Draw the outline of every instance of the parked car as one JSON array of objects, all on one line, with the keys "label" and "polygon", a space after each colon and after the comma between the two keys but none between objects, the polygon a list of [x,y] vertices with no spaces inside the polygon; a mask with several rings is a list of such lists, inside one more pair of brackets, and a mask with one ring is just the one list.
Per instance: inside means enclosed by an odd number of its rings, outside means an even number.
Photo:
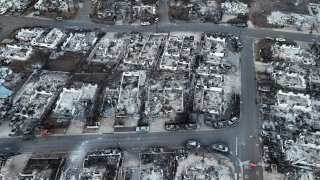
[{"label": "parked car", "polygon": [[211,145],[211,147],[212,149],[220,152],[227,153],[229,151],[228,147],[225,146],[220,144],[215,144]]},{"label": "parked car", "polygon": [[212,125],[212,120],[210,118],[206,118],[205,120],[205,124],[209,126],[210,125]]},{"label": "parked car", "polygon": [[213,123],[213,128],[217,129],[224,128],[225,127],[225,123],[223,122],[217,122]]},{"label": "parked car", "polygon": [[136,127],[136,132],[148,132],[149,130],[149,126],[140,126]]},{"label": "parked car", "polygon": [[263,126],[262,124],[262,129],[267,131],[271,131],[275,129],[274,128],[272,125],[264,124]]},{"label": "parked car", "polygon": [[197,129],[197,124],[190,123],[185,125],[185,129],[190,130]]},{"label": "parked car", "polygon": [[276,41],[283,42],[285,42],[287,40],[283,38],[276,38]]},{"label": "parked car", "polygon": [[170,131],[174,131],[180,129],[180,126],[175,124],[166,124],[165,126],[165,130]]},{"label": "parked car", "polygon": [[238,118],[236,117],[234,117],[230,119],[227,123],[227,125],[231,126],[232,125],[238,121]]},{"label": "parked car", "polygon": [[15,125],[11,130],[9,134],[9,136],[13,136],[16,135],[16,134],[18,130],[18,129]]},{"label": "parked car", "polygon": [[56,17],[57,22],[58,21],[62,21],[63,19],[63,17]]},{"label": "parked car", "polygon": [[263,39],[270,40],[274,40],[274,38],[270,37],[266,37]]},{"label": "parked car", "polygon": [[269,133],[265,131],[261,131],[261,137],[269,137],[271,135]]},{"label": "parked car", "polygon": [[200,143],[195,141],[188,141],[186,145],[187,148],[189,149],[196,148],[197,149],[201,147]]},{"label": "parked car", "polygon": [[34,11],[33,15],[36,16],[40,16],[41,14],[41,12],[39,11]]},{"label": "parked car", "polygon": [[142,27],[143,26],[147,26],[150,25],[150,22],[141,22]]}]

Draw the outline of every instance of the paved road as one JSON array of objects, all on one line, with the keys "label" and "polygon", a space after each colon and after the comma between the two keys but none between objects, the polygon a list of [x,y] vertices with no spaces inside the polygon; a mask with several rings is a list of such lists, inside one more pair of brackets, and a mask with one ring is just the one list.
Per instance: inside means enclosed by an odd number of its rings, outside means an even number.
[{"label": "paved road", "polygon": [[[249,37],[246,32],[241,32],[240,38],[243,43],[243,47],[241,54],[241,99],[242,103],[241,110],[241,126],[240,130],[242,133],[241,138],[245,141],[241,145],[241,149],[243,154],[240,155],[242,161],[248,161],[255,163],[262,162],[262,157],[260,147],[255,145],[260,143],[258,142],[259,136],[259,124],[257,116],[257,106],[255,103],[256,85],[255,78],[255,73],[253,53],[253,48],[252,48],[255,38]],[[259,167],[251,171],[250,169],[246,170],[244,174],[247,175],[252,179],[262,179],[262,169],[263,168]]]},{"label": "paved road", "polygon": [[165,24],[171,23],[170,22],[168,14],[169,9],[168,8],[168,4],[167,6],[168,1],[166,0],[162,0],[164,1],[159,1],[159,16],[160,22],[158,23]]},{"label": "paved road", "polygon": [[73,21],[85,23],[89,23],[91,22],[89,16],[90,12],[91,14],[91,8],[92,2],[91,0],[87,0],[83,2],[83,6],[82,7],[79,11],[76,17]]},{"label": "paved road", "polygon": [[[159,32],[182,31],[207,32],[220,32],[231,33],[235,35],[239,35],[244,47],[242,51],[241,64],[241,98],[242,102],[241,107],[241,123],[223,130],[197,131],[188,131],[142,134],[136,133],[114,134],[104,134],[69,136],[58,136],[38,138],[36,141],[24,141],[18,137],[0,139],[0,153],[16,151],[21,152],[36,152],[59,151],[66,151],[73,150],[82,145],[90,149],[105,147],[117,147],[117,142],[121,148],[136,148],[164,146],[165,147],[182,147],[188,139],[195,139],[207,145],[217,141],[222,141],[227,142],[230,147],[234,159],[240,161],[261,162],[261,154],[258,140],[259,130],[259,124],[257,116],[257,108],[255,103],[256,87],[252,47],[252,43],[258,38],[267,36],[282,37],[302,41],[320,41],[319,36],[307,34],[278,32],[267,29],[244,29],[230,26],[218,25],[207,23],[174,24],[169,22],[165,16],[164,20],[159,22],[158,27]],[[18,17],[0,16],[0,24],[3,25],[3,30],[0,35],[0,40],[5,37],[15,28],[23,26],[41,26],[63,28],[77,28],[99,30],[109,32],[121,31],[124,32],[130,31],[145,32],[156,32],[158,25],[153,25],[144,27],[127,25],[115,26],[96,24],[89,21],[87,15],[90,4],[87,2],[74,21],[58,21],[43,19],[37,19],[22,17]],[[255,180],[262,179],[261,167],[254,169],[246,169],[245,166],[241,166],[246,177]]]},{"label": "paved road", "polygon": [[[231,33],[237,35],[242,31],[246,33],[248,37],[261,38],[267,36],[282,36],[286,38],[305,41],[320,41],[320,37],[315,35],[305,34],[300,33],[275,31],[268,29],[252,29],[240,28],[232,26],[220,25],[209,23],[198,23],[178,24],[170,23],[166,21],[164,22],[160,21],[158,24],[158,28],[160,32],[184,31],[203,32],[222,32]],[[119,25],[111,25],[97,24],[90,22],[81,22],[85,20],[78,20],[74,21],[70,20],[63,21],[59,21],[44,19],[37,19],[25,17],[0,16],[0,24],[2,24],[4,29],[14,29],[18,27],[25,26],[41,26],[63,28],[71,28],[94,29],[99,29],[103,31],[110,32],[127,32],[131,31],[142,32],[156,32],[156,24],[149,26],[141,26]]]}]

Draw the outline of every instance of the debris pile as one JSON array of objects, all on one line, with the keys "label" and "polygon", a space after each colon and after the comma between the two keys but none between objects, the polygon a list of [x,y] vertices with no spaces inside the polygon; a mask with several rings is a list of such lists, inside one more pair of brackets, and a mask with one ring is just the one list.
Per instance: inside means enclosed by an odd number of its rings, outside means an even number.
[{"label": "debris pile", "polygon": [[221,3],[221,8],[223,9],[224,13],[237,15],[240,14],[245,14],[249,13],[249,11],[248,4],[242,3],[243,2],[233,1],[232,2],[226,1],[228,2]]},{"label": "debris pile", "polygon": [[194,0],[189,1],[177,0],[172,0],[168,2],[169,8],[169,17],[173,20],[177,20],[194,21],[199,20],[202,22],[208,22],[219,23],[222,17],[222,11],[220,5],[220,4],[213,0],[200,0],[202,1]]},{"label": "debris pile", "polygon": [[213,178],[219,180],[225,180],[232,179],[233,175],[234,168],[231,161],[227,158],[223,156],[218,154],[208,153],[202,153],[204,152],[196,153],[191,152],[186,154],[186,156],[182,158],[178,158],[178,164],[175,179],[208,179]]},{"label": "debris pile", "polygon": [[35,158],[30,158],[25,168],[22,173],[19,174],[19,178],[22,179],[54,179],[59,177],[61,173],[62,167],[64,166],[65,162],[65,158],[63,157],[33,157]]},{"label": "debris pile", "polygon": [[90,115],[90,109],[94,102],[96,97],[97,89],[98,88],[96,84],[94,85],[88,84],[78,83],[71,88],[70,89],[64,88],[63,89],[57,102],[56,101],[56,106],[54,110],[53,111],[53,116],[54,116],[60,119],[70,119],[85,120],[88,115],[89,113]]},{"label": "debris pile", "polygon": [[68,36],[64,42],[61,47],[62,50],[67,51],[77,52],[81,52],[85,54],[90,50],[92,46],[94,46],[97,40],[98,40],[97,35],[97,33],[93,32],[84,32],[76,33],[70,32]]},{"label": "debris pile", "polygon": [[18,12],[20,13],[26,10],[32,2],[32,0],[1,0],[0,3],[0,15],[2,15],[6,13],[11,14]]},{"label": "debris pile", "polygon": [[279,11],[275,11],[270,13],[272,14],[267,17],[268,23],[274,25],[282,27],[292,26],[301,29],[309,30],[312,28],[313,24],[313,20],[312,16],[308,15],[296,14],[298,13],[285,14]]},{"label": "debris pile", "polygon": [[103,0],[99,0],[94,2],[93,10],[93,14],[91,14],[91,19],[96,22],[100,23],[115,24],[125,24],[138,23],[142,25],[149,25],[154,23],[158,21],[157,12],[158,1],[145,1],[141,0],[137,1],[131,1],[127,0],[123,1],[115,0],[109,0],[105,1]]}]

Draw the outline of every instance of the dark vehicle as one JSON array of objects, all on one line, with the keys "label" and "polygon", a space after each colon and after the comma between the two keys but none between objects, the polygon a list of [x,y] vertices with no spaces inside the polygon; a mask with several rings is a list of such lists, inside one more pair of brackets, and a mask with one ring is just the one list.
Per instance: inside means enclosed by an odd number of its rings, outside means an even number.
[{"label": "dark vehicle", "polygon": [[217,129],[224,128],[226,126],[224,122],[216,122],[214,123],[213,124],[213,128]]},{"label": "dark vehicle", "polygon": [[33,134],[24,134],[23,136],[23,140],[31,140],[35,139],[36,136]]}]

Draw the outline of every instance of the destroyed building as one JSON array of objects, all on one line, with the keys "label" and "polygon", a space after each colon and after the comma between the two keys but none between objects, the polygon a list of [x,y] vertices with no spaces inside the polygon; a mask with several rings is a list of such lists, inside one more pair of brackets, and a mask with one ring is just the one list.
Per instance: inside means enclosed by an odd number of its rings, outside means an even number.
[{"label": "destroyed building", "polygon": [[145,43],[146,43],[147,39],[147,37],[142,35],[143,34],[136,33],[132,33],[131,35],[130,42],[128,45],[127,50],[124,56],[124,63],[129,64],[138,64],[139,60],[139,56],[141,53]]},{"label": "destroyed building", "polygon": [[117,106],[116,116],[119,117],[125,117],[129,115],[134,116],[139,116],[139,112],[140,102],[139,98],[140,78],[140,73],[138,72],[125,72],[122,74],[121,85],[119,91],[119,96]]},{"label": "destroyed building", "polygon": [[[175,70],[191,70],[192,63],[193,63],[195,59],[196,43],[199,42],[199,39],[194,39],[198,37],[193,36],[195,35],[185,36],[176,36],[172,34],[172,36],[171,34],[166,42],[166,43],[162,57],[160,63],[160,69]],[[200,38],[199,35],[198,38]]]},{"label": "destroyed building", "polygon": [[20,13],[26,10],[32,2],[32,0],[1,0],[0,3],[0,15],[7,14],[5,13],[12,14],[16,12],[18,12]]},{"label": "destroyed building", "polygon": [[274,25],[281,27],[287,27],[289,26],[306,30],[310,30],[312,28],[313,24],[313,20],[312,16],[308,15],[298,14],[296,13],[286,14],[282,12],[278,11],[273,11],[267,18],[268,23]]},{"label": "destroyed building", "polygon": [[118,102],[119,94],[119,88],[106,88],[106,90],[104,92],[102,105],[101,112],[101,116],[104,117],[115,117],[116,115],[116,107]]},{"label": "destroyed building", "polygon": [[35,46],[44,47],[50,49],[56,49],[58,44],[63,41],[63,40],[66,36],[65,32],[59,29],[55,28],[51,29],[48,29],[43,33],[31,41],[31,45]]},{"label": "destroyed building", "polygon": [[60,177],[62,168],[63,168],[65,162],[65,158],[63,157],[48,157],[50,158],[42,157],[33,157],[35,158],[30,158],[26,165],[24,170],[19,175],[19,179],[46,179],[57,179]]},{"label": "destroyed building", "polygon": [[169,8],[169,17],[173,20],[198,21],[197,20],[201,22],[210,22],[219,23],[222,17],[222,10],[219,3],[217,1],[211,0],[203,0],[199,1],[195,0],[188,1],[176,0],[170,0],[168,4]]},{"label": "destroyed building", "polygon": [[73,87],[69,89],[65,88],[62,89],[64,90],[60,93],[60,97],[56,103],[56,107],[53,111],[53,116],[58,118],[61,119],[66,119],[83,120],[83,122],[88,114],[89,114],[91,107],[94,103],[96,96],[97,90],[98,88],[96,84],[95,85],[78,83],[78,84]]},{"label": "destroyed building", "polygon": [[202,41],[201,48],[201,52],[202,60],[198,68],[198,73],[202,73],[200,71],[214,70],[220,64],[221,64],[223,59],[225,55],[226,45],[226,39],[222,37],[220,37],[208,35],[205,34],[204,37],[204,41]]},{"label": "destroyed building", "polygon": [[160,77],[158,74],[150,78],[148,83],[147,98],[145,112],[146,116],[153,117],[169,116],[172,113],[179,113],[184,112],[184,94],[188,92],[187,88],[189,79],[189,73],[185,72],[186,73],[167,73],[163,72]]},{"label": "destroyed building", "polygon": [[4,44],[0,46],[0,57],[1,59],[18,60],[25,61],[29,59],[32,54],[34,50],[33,49],[30,45],[24,44]]},{"label": "destroyed building", "polygon": [[80,52],[84,54],[85,54],[90,50],[92,46],[94,46],[97,40],[98,40],[97,33],[93,32],[70,32],[68,36],[61,46],[61,48],[63,51]]},{"label": "destroyed building", "polygon": [[282,71],[278,71],[273,73],[273,77],[276,83],[280,85],[281,86],[296,89],[302,89],[302,90],[306,89],[306,81],[304,77],[305,76],[300,75],[296,73],[287,73]]},{"label": "destroyed building", "polygon": [[177,162],[175,160],[176,155],[174,151],[172,151],[168,150],[164,152],[160,151],[155,151],[151,150],[143,150],[140,154],[140,159],[141,163],[139,179],[147,179],[151,178],[160,179],[174,179],[175,170],[174,172],[174,170]]},{"label": "destroyed building", "polygon": [[67,179],[68,180],[76,179],[81,180],[106,180],[104,179],[116,180],[118,176],[119,170],[122,164],[122,153],[117,149],[108,149],[104,150],[97,150],[90,152],[83,152],[86,153],[83,162],[81,159],[82,164],[78,168],[72,167],[70,167],[63,172],[60,179],[63,180]]},{"label": "destroyed building", "polygon": [[34,129],[47,114],[53,103],[57,97],[60,91],[66,82],[68,77],[68,73],[59,72],[41,71],[37,71],[33,73],[33,74],[21,89],[17,93],[13,100],[13,105],[11,109],[7,115],[10,120],[10,125],[14,128],[19,128],[22,123],[23,127],[20,132],[29,134]]},{"label": "destroyed building", "polygon": [[[175,174],[175,179],[189,179],[187,180],[196,179],[210,179],[212,178],[221,180],[223,179],[227,180],[228,179],[232,179],[232,173],[234,170],[231,161],[229,160],[225,157],[221,155],[217,154],[203,153],[205,154],[199,153],[201,154],[189,152],[182,158],[177,157],[178,162],[177,171],[176,176]],[[221,159],[218,162],[217,159]]]},{"label": "destroyed building", "polygon": [[212,114],[220,115],[223,111],[222,107],[224,107],[223,103],[225,103],[224,101],[222,84],[224,80],[224,76],[222,75],[200,75],[199,79],[197,80],[195,89],[194,98],[194,111],[199,111],[206,112]]},{"label": "destroyed building", "polygon": [[291,45],[275,43],[272,47],[271,50],[273,54],[272,54],[274,58],[287,60],[290,62],[294,62],[301,63],[307,65],[315,65],[315,56],[312,52],[305,49],[301,49],[299,46],[295,46]]},{"label": "destroyed building", "polygon": [[227,1],[223,3],[221,3],[221,7],[224,13],[229,14],[237,15],[240,14],[245,14],[249,13],[249,9],[248,4],[242,3],[244,2],[234,1]]},{"label": "destroyed building", "polygon": [[145,36],[138,36],[131,38],[131,42],[129,43],[127,52],[124,59],[124,63],[131,65],[140,66],[146,68],[151,68],[155,66],[160,55],[161,49],[167,37],[166,33],[158,33],[149,35],[148,39],[147,40]]},{"label": "destroyed building", "polygon": [[96,45],[93,49],[89,56],[89,61],[101,63],[111,63],[118,64],[123,57],[130,39],[125,37],[127,36],[122,33],[110,33],[112,32],[108,33],[104,36],[102,38]]},{"label": "destroyed building", "polygon": [[157,1],[152,1],[150,2],[141,0],[135,2],[127,0],[123,1],[115,0],[109,0],[105,1],[99,0],[94,4],[93,15],[90,17],[95,21],[100,23],[117,24],[125,24],[138,23],[142,25],[150,25],[158,20],[157,15]]},{"label": "destroyed building", "polygon": [[34,5],[34,9],[40,11],[40,13],[53,12],[59,12],[66,13],[74,11],[77,9],[79,9],[78,1],[76,0],[38,0]]},{"label": "destroyed building", "polygon": [[45,32],[45,29],[43,28],[21,28],[23,29],[19,29],[16,33],[15,38],[19,40],[25,41],[29,41],[30,42],[34,39],[39,36],[44,32]]},{"label": "destroyed building", "polygon": [[116,179],[119,167],[121,166],[121,159],[122,157],[121,152],[117,152],[116,150],[112,150],[111,152],[106,151],[96,152],[87,155],[83,165],[84,170],[85,171],[80,174],[79,180],[86,179],[86,177],[90,172],[96,174],[97,170],[100,175],[101,173],[101,180],[104,179]]}]

